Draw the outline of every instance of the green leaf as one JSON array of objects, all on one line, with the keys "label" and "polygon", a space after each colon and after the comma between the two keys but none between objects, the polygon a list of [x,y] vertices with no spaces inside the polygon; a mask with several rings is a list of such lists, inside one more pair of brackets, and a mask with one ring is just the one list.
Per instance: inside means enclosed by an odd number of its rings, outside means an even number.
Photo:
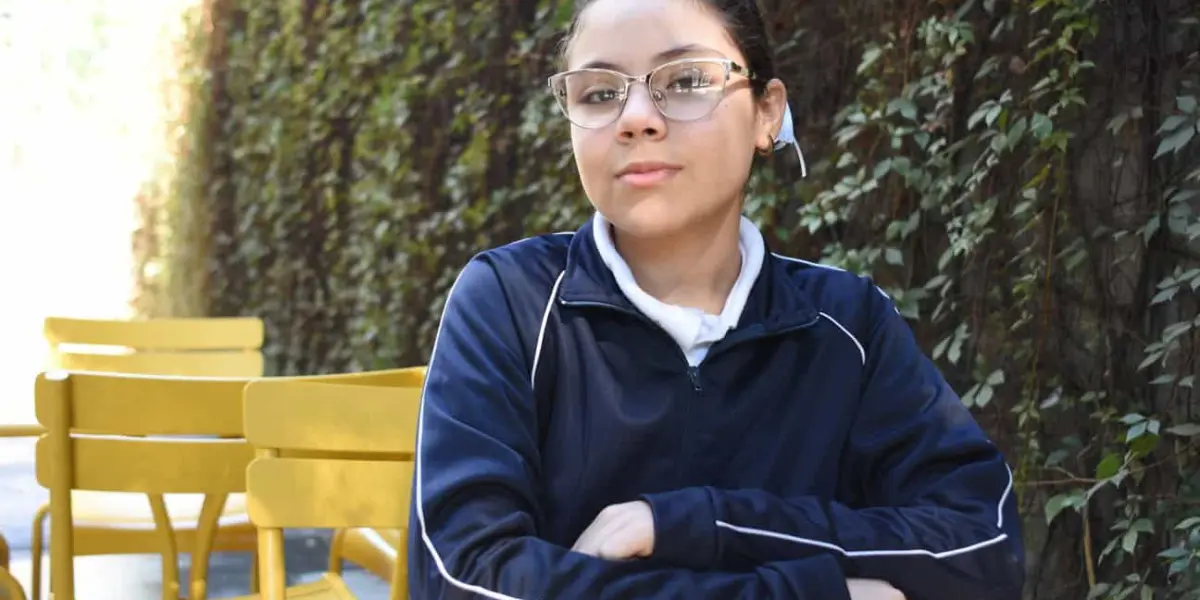
[{"label": "green leaf", "polygon": [[1056,517],[1066,508],[1075,506],[1078,501],[1078,493],[1070,493],[1072,494],[1063,493],[1050,498],[1044,508],[1044,511],[1047,525],[1051,524]]},{"label": "green leaf", "polygon": [[1192,113],[1196,112],[1197,106],[1197,98],[1194,96],[1187,95],[1189,96],[1177,96],[1177,106],[1180,111],[1184,113]]},{"label": "green leaf", "polygon": [[1143,415],[1136,413],[1130,413],[1123,416],[1120,420],[1120,422],[1126,425],[1131,425],[1145,420],[1146,419]]},{"label": "green leaf", "polygon": [[1180,530],[1189,529],[1198,525],[1200,525],[1200,517],[1189,517],[1177,524],[1175,527],[1176,530]]},{"label": "green leaf", "polygon": [[982,408],[988,405],[994,396],[994,388],[986,385],[981,387],[974,400],[975,405]]},{"label": "green leaf", "polygon": [[1096,469],[1095,477],[1102,480],[1109,479],[1116,475],[1122,466],[1122,460],[1120,456],[1110,453],[1099,463]]},{"label": "green leaf", "polygon": [[1143,585],[1140,589],[1139,595],[1141,600],[1154,600],[1155,596],[1155,590],[1152,586],[1148,585]]},{"label": "green leaf", "polygon": [[917,121],[918,111],[918,107],[910,99],[903,97],[892,99],[888,106],[888,114],[894,114],[898,112],[906,119],[913,121]]},{"label": "green leaf", "polygon": [[1179,128],[1187,122],[1187,118],[1180,115],[1173,115],[1166,118],[1156,133],[1161,134],[1174,131]]},{"label": "green leaf", "polygon": [[1168,572],[1169,577],[1175,576],[1184,571],[1191,565],[1190,555],[1186,558],[1173,561],[1170,566]]},{"label": "green leaf", "polygon": [[987,378],[986,383],[992,386],[997,386],[1003,384],[1005,381],[1005,376],[1002,370],[997,369],[990,374]]},{"label": "green leaf", "polygon": [[948,336],[935,345],[932,354],[934,359],[939,359],[944,355],[949,344],[953,338],[953,336]]},{"label": "green leaf", "polygon": [[1151,305],[1157,305],[1172,301],[1179,289],[1178,287],[1172,287],[1160,291],[1151,299]]},{"label": "green leaf", "polygon": [[860,75],[869,70],[882,55],[883,50],[878,46],[873,46],[868,48],[863,52],[861,60],[856,72]]},{"label": "green leaf", "polygon": [[1125,533],[1122,539],[1122,549],[1128,554],[1133,554],[1136,549],[1136,545],[1138,534],[1136,531],[1130,530]]},{"label": "green leaf", "polygon": [[1050,117],[1042,113],[1038,112],[1033,115],[1031,123],[1031,130],[1034,136],[1039,140],[1043,140],[1053,132],[1053,123]]},{"label": "green leaf", "polygon": [[1145,434],[1148,426],[1148,421],[1142,421],[1131,426],[1126,433],[1125,440],[1127,443],[1135,440]]},{"label": "green leaf", "polygon": [[1154,533],[1154,528],[1153,521],[1147,518],[1138,518],[1130,527],[1130,531],[1142,533]]},{"label": "green leaf", "polygon": [[1179,128],[1173,133],[1162,140],[1153,158],[1157,159],[1171,152],[1177,153],[1189,143],[1196,133],[1196,128],[1195,123]]},{"label": "green leaf", "polygon": [[1186,423],[1170,427],[1165,430],[1168,433],[1183,437],[1192,437],[1200,435],[1200,423]]},{"label": "green leaf", "polygon": [[1050,453],[1045,462],[1045,466],[1048,467],[1056,466],[1062,463],[1067,458],[1070,456],[1070,452],[1066,450],[1060,449]]}]

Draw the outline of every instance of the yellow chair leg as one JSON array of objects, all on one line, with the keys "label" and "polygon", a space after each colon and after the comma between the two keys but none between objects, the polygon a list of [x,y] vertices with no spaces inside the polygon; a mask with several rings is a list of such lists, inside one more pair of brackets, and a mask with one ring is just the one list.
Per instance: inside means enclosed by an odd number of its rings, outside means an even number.
[{"label": "yellow chair leg", "polygon": [[45,521],[49,513],[49,504],[41,506],[36,512],[33,521],[31,548],[31,575],[30,592],[32,600],[41,600],[42,567],[43,559]]},{"label": "yellow chair leg", "polygon": [[342,575],[343,569],[343,560],[342,555],[346,529],[342,528],[335,530],[331,540],[329,557],[328,572],[337,575]]},{"label": "yellow chair leg", "polygon": [[252,552],[250,589],[253,594],[261,594],[259,559],[259,549],[257,548]]}]

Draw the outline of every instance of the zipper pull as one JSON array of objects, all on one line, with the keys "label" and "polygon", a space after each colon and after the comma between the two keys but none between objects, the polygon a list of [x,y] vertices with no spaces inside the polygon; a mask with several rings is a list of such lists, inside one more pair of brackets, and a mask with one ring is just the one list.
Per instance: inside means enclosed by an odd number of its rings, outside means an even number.
[{"label": "zipper pull", "polygon": [[702,392],[701,383],[699,377],[699,367],[695,366],[689,366],[688,371],[689,378],[696,392]]}]

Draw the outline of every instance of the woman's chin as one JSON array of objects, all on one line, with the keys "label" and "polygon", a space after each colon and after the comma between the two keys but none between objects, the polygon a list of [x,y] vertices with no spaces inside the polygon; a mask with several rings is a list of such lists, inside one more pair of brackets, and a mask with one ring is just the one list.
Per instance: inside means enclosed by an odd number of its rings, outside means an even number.
[{"label": "woman's chin", "polygon": [[695,214],[694,207],[680,207],[677,195],[673,201],[664,195],[647,195],[632,201],[623,203],[614,210],[603,210],[602,214],[619,230],[625,234],[640,238],[668,238],[691,229],[699,215]]}]

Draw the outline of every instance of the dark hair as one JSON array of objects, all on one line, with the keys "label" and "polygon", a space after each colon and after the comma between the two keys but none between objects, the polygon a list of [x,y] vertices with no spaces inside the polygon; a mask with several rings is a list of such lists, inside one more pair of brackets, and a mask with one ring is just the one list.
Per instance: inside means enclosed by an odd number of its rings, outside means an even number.
[{"label": "dark hair", "polygon": [[[713,11],[724,21],[729,34],[747,60],[746,67],[753,72],[755,76],[751,83],[756,96],[764,95],[767,83],[776,77],[774,60],[764,21],[755,0],[691,0],[701,4]],[[575,14],[567,35],[563,40],[562,53],[564,57],[579,25],[580,19],[585,9],[596,0],[576,0]]]}]

